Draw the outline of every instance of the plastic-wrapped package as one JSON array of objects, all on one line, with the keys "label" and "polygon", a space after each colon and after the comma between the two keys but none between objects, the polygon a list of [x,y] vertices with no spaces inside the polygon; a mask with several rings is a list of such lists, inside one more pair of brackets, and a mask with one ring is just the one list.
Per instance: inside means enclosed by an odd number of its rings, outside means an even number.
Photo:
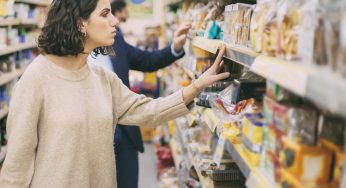
[{"label": "plastic-wrapped package", "polygon": [[264,53],[265,55],[274,56],[276,55],[276,51],[278,43],[278,32],[277,11],[277,2],[273,1],[271,5],[268,6],[271,8],[269,8],[264,17],[263,23],[264,24],[259,26],[259,31],[262,35],[261,40],[261,46],[260,51]]},{"label": "plastic-wrapped package", "polygon": [[267,80],[266,86],[267,88],[266,95],[280,102],[281,101],[286,101],[296,97],[285,89],[281,87],[277,84],[270,80]]},{"label": "plastic-wrapped package", "polygon": [[302,5],[299,11],[301,16],[300,17],[300,22],[297,29],[298,37],[298,50],[297,55],[300,60],[308,63],[325,64],[327,61],[326,49],[324,37],[325,33],[321,18],[321,13],[319,5],[319,0],[304,0]]},{"label": "plastic-wrapped package", "polygon": [[344,76],[346,76],[346,3],[344,0],[342,7],[342,11],[340,27],[340,42],[339,40],[340,48],[338,54],[337,70]]},{"label": "plastic-wrapped package", "polygon": [[337,53],[339,48],[340,34],[340,29],[341,14],[342,2],[344,1],[338,0],[320,0],[320,6],[323,7],[322,11],[322,18],[324,27],[325,35],[325,42],[327,53],[327,62],[330,67],[334,70],[336,70],[337,66],[336,60],[338,55]]},{"label": "plastic-wrapped package", "polygon": [[277,11],[278,37],[276,52],[276,56],[284,58],[290,60],[296,58],[298,49],[298,26],[301,20],[301,13],[300,9],[303,0],[291,0],[289,1],[285,0],[281,0]]},{"label": "plastic-wrapped package", "polygon": [[225,22],[224,37],[224,41],[228,43],[244,46],[248,46],[249,41],[250,23],[253,6],[253,5],[246,4],[240,3],[235,4],[229,5],[225,7]]},{"label": "plastic-wrapped package", "polygon": [[345,138],[346,124],[346,120],[343,118],[330,115],[324,115],[321,120],[322,128],[320,135],[320,139],[321,138],[325,139],[341,147],[343,147],[345,143],[346,139]]},{"label": "plastic-wrapped package", "polygon": [[250,40],[250,44],[249,46],[254,50],[258,52],[262,52],[262,34],[264,29],[265,19],[266,15],[271,8],[275,2],[275,0],[257,0],[257,4],[254,9],[251,17],[250,26],[250,32],[249,36]]},{"label": "plastic-wrapped package", "polygon": [[251,16],[253,6],[246,4],[238,3],[233,6],[233,7],[234,16],[232,29],[231,36],[232,34],[234,44],[244,46],[248,46],[249,32]]},{"label": "plastic-wrapped package", "polygon": [[317,135],[318,115],[317,111],[312,108],[304,107],[298,107],[286,102],[287,103],[279,103],[269,97],[265,97],[264,100],[264,111],[263,109],[265,120],[269,125],[273,125],[277,130],[291,139],[297,141],[295,142],[302,143],[308,145],[315,145],[317,141]]},{"label": "plastic-wrapped package", "polygon": [[223,31],[224,35],[223,40],[227,43],[232,43],[231,38],[232,23],[233,23],[232,19],[233,19],[232,15],[232,11],[233,5],[227,5],[225,8],[225,16],[224,20],[225,20]]},{"label": "plastic-wrapped package", "polygon": [[220,6],[219,6],[217,2],[210,1],[207,6],[208,13],[207,15],[203,21],[201,29],[205,30],[206,29],[209,22],[214,21],[222,14],[223,10],[224,9]]}]

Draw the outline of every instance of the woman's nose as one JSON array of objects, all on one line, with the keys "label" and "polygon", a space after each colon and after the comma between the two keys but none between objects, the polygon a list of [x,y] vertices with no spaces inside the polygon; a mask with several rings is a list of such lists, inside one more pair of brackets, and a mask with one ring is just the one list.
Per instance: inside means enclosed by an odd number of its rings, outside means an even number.
[{"label": "woman's nose", "polygon": [[112,20],[111,23],[112,27],[116,27],[119,23],[119,20],[115,17],[114,16],[112,13],[111,20]]}]

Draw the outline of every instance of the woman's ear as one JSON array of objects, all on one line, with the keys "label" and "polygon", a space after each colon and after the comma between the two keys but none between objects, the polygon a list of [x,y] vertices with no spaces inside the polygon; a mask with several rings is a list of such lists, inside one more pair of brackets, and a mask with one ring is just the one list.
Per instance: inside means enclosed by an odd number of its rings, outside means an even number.
[{"label": "woman's ear", "polygon": [[80,23],[80,31],[86,35],[87,35],[87,33],[88,21],[84,20],[81,20]]}]

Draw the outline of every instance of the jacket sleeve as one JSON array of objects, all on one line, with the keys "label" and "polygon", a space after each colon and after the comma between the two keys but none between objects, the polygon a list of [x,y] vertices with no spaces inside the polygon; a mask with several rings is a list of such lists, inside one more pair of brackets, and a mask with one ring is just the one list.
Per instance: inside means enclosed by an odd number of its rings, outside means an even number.
[{"label": "jacket sleeve", "polygon": [[[37,130],[40,112],[43,99],[43,95],[38,83],[40,79],[34,79],[35,75],[23,75],[23,76],[16,85],[12,94],[9,112],[7,122],[8,144],[7,148],[7,153],[0,176],[0,188],[24,188],[29,187],[34,173],[34,163],[36,155],[36,151],[38,140]],[[22,96],[25,92],[25,97]]]},{"label": "jacket sleeve", "polygon": [[165,48],[161,50],[157,50],[152,52],[145,51],[137,48],[125,42],[126,50],[126,52],[129,58],[129,63],[130,69],[145,72],[152,72],[168,66],[185,55],[185,53],[184,53],[177,57],[172,54],[170,46]]},{"label": "jacket sleeve", "polygon": [[143,95],[139,95],[129,90],[121,81],[116,75],[117,74],[112,74],[111,82],[113,101],[114,124],[118,123],[120,124],[129,125],[150,126],[152,127],[157,126],[167,121],[189,113],[189,110],[186,106],[183,100],[182,93],[182,89],[166,97],[156,99],[148,98]]}]

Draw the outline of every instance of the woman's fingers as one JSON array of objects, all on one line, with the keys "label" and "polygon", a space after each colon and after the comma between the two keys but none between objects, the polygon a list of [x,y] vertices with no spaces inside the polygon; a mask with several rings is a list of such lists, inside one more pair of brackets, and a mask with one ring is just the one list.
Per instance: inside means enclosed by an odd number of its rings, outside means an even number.
[{"label": "woman's fingers", "polygon": [[216,70],[216,74],[219,73],[224,64],[224,63],[223,59],[220,64],[218,66]]},{"label": "woman's fingers", "polygon": [[215,60],[214,63],[218,63],[217,64],[222,61],[224,55],[226,51],[226,47],[227,46],[223,45],[218,54],[218,55]]},{"label": "woman's fingers", "polygon": [[230,75],[230,73],[229,72],[225,72],[225,73],[218,74],[216,75],[210,76],[211,82],[211,84],[216,82],[217,81],[225,79],[229,77]]}]

